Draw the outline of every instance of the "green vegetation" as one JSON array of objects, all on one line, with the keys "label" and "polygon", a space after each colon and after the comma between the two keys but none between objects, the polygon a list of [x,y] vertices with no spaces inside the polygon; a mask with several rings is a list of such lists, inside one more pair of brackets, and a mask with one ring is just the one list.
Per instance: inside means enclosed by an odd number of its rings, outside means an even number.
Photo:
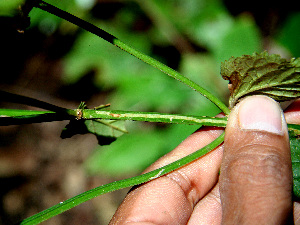
[{"label": "green vegetation", "polygon": [[[228,115],[229,109],[221,102],[226,102],[228,97],[227,84],[220,76],[220,63],[230,58],[261,51],[265,49],[262,36],[252,17],[246,14],[233,17],[219,0],[209,1],[162,1],[154,0],[145,2],[135,1],[128,1],[110,15],[93,15],[93,0],[90,5],[83,5],[78,1],[51,1],[52,5],[77,16],[109,32],[109,34],[98,30],[86,23],[79,20],[79,28],[64,20],[74,21],[70,15],[57,17],[42,10],[55,12],[55,8],[45,2],[27,0],[27,5],[36,4],[29,14],[31,23],[25,32],[38,28],[47,37],[57,34],[75,37],[69,51],[62,56],[63,72],[63,84],[71,86],[77,84],[76,96],[85,96],[92,87],[86,87],[80,82],[91,73],[93,76],[93,87],[106,94],[103,104],[110,103],[112,110],[106,109],[107,105],[94,109],[87,109],[83,103],[76,109],[63,108],[4,92],[0,93],[7,101],[26,104],[45,109],[50,111],[7,110],[1,109],[1,125],[60,120],[71,120],[60,136],[66,139],[78,133],[94,133],[101,145],[108,144],[119,138],[109,146],[99,146],[84,164],[87,173],[91,175],[102,174],[109,176],[137,174],[159,157],[169,151],[201,125],[226,126],[226,117],[222,119],[213,117],[221,110]],[[208,146],[179,161],[147,174],[98,187],[61,203],[25,220],[23,224],[35,224],[43,221],[101,194],[142,183],[167,173],[205,154],[223,141],[222,136]],[[295,44],[298,29],[293,29],[299,21],[299,15],[292,15],[282,27],[279,35],[274,35],[274,42],[286,47],[283,52],[291,52],[295,58],[299,52]],[[162,127],[158,126],[128,123],[126,129],[119,119],[155,122],[176,123],[181,124]],[[10,4],[0,3],[1,15],[13,15],[21,1],[11,1]],[[180,81],[197,92],[162,74],[163,72]],[[291,135],[291,141],[297,149],[297,135]],[[296,73],[299,73],[299,64],[293,64]],[[17,23],[17,27],[20,32],[26,29]],[[138,51],[120,41],[120,39],[139,50]],[[293,157],[293,163],[298,165],[297,157]],[[160,70],[151,67],[135,58],[141,59],[141,60]],[[134,58],[113,45],[132,54]],[[211,102],[204,98],[200,97],[199,93],[207,97]],[[20,20],[26,20],[26,12]],[[91,33],[81,30],[81,28],[88,29]],[[97,35],[114,45],[100,39]],[[296,125],[293,132],[299,130]],[[166,67],[159,60],[172,68]],[[161,113],[145,113],[148,111]],[[118,137],[127,132],[131,133]],[[62,47],[70,43],[63,43]],[[170,53],[164,56],[163,52]],[[188,126],[183,124],[193,124]]]}]

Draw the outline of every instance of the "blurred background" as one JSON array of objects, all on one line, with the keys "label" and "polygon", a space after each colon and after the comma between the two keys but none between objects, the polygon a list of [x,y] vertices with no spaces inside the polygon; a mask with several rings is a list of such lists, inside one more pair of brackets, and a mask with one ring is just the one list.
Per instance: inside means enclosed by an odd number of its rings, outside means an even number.
[{"label": "blurred background", "polygon": [[[42,10],[34,8],[30,13],[30,27],[23,33],[18,33],[13,17],[24,0],[0,0],[0,9],[1,79],[0,86],[1,90],[24,95],[64,107],[77,108],[81,101],[85,101],[89,108],[104,104],[111,103],[111,109],[176,113],[215,116],[219,111],[215,106],[195,92],[164,74],[92,34]],[[266,50],[270,53],[276,53],[286,58],[300,57],[300,10],[293,0],[280,1],[196,0],[144,0],[46,0],[46,2],[86,20],[104,29],[142,52],[147,54],[175,69],[207,89],[226,102],[228,98],[227,82],[222,80],[219,74],[221,62],[231,57]],[[148,166],[158,158],[171,150],[195,130],[199,126],[157,124],[136,122],[125,122],[129,133],[122,136],[109,146],[98,146],[96,137],[92,135],[77,135],[68,139],[60,139],[60,133],[69,121],[60,121],[37,124],[6,126],[0,127],[0,224],[14,224],[21,220],[82,192],[106,183],[140,174]],[[76,207],[44,223],[45,224],[107,224],[129,189],[102,196]],[[1,108],[36,109],[28,106],[13,104],[0,99]]]}]

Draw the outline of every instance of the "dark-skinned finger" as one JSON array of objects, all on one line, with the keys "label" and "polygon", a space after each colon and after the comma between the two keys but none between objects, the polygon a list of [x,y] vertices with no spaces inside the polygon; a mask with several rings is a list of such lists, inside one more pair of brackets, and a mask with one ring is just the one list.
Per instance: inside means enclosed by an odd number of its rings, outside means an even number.
[{"label": "dark-skinned finger", "polygon": [[286,123],[280,107],[276,102],[269,98],[264,96],[252,96],[244,99],[233,109],[230,115],[226,129],[224,151],[223,159],[221,167],[220,184],[220,193],[222,205],[222,224],[283,224],[288,220],[292,218],[292,174],[288,134]]}]

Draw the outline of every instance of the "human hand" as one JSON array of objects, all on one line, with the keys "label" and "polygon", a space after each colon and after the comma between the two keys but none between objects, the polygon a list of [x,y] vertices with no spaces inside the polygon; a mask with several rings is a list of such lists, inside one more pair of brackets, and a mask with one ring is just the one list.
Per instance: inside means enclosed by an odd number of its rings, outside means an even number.
[{"label": "human hand", "polygon": [[[281,224],[291,222],[293,218],[293,210],[295,224],[300,222],[300,204],[292,201],[292,174],[288,134],[285,120],[277,103],[264,96],[251,96],[241,101],[231,112],[226,129],[224,144],[204,156],[181,168],[159,178],[136,187],[128,194],[109,224],[188,224]],[[179,159],[203,147],[212,141],[224,131],[219,128],[210,128],[204,127],[192,134],[176,148],[149,167],[145,172],[156,169]],[[285,115],[287,122],[300,124],[300,101],[295,101],[287,110]]]}]

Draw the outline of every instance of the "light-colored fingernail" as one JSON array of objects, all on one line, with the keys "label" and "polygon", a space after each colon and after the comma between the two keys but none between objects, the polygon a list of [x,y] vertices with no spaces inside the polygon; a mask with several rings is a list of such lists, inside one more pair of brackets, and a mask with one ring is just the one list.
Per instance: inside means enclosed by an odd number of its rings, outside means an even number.
[{"label": "light-colored fingernail", "polygon": [[252,96],[248,97],[241,102],[238,111],[239,124],[241,129],[248,130],[253,130],[264,131],[281,135],[283,135],[283,128],[284,118],[283,113],[278,103],[270,98],[263,96]]}]

